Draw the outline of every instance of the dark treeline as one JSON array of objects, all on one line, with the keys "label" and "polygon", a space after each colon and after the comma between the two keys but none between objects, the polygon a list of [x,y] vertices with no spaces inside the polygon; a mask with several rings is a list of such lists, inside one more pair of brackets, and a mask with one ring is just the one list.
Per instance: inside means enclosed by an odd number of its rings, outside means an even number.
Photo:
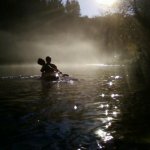
[{"label": "dark treeline", "polygon": [[0,3],[0,12],[1,26],[7,27],[7,26],[9,27],[14,24],[16,24],[16,22],[25,21],[30,18],[32,17],[33,19],[33,16],[35,20],[37,19],[39,20],[43,18],[43,17],[46,19],[51,19],[51,17],[57,17],[60,15],[65,15],[76,16],[76,17],[80,16],[80,8],[79,3],[75,0],[71,1],[67,1],[65,5],[64,6],[62,0],[20,0],[1,0]]},{"label": "dark treeline", "polygon": [[[122,0],[120,7],[120,11],[122,15],[128,15],[131,19],[131,21],[129,21],[127,27],[125,28],[131,27],[133,32],[132,32],[134,36],[132,37],[131,41],[133,41],[133,39],[136,46],[136,49],[134,57],[136,59],[132,59],[131,67],[133,66],[132,70],[134,69],[135,74],[135,78],[137,76],[141,77],[144,76],[145,82],[149,84],[150,80],[149,79],[150,73],[149,69],[150,61],[150,48],[149,50],[150,44],[149,45],[150,35],[150,11],[149,9],[150,5],[150,1],[148,0],[130,0],[124,1]],[[126,32],[129,36],[131,34],[127,32]]]},{"label": "dark treeline", "polygon": [[[150,147],[149,139],[150,135],[150,131],[149,128],[150,124],[147,118],[150,118],[150,105],[149,101],[150,97],[149,93],[150,81],[150,72],[149,68],[150,64],[150,42],[149,44],[150,38],[150,0],[127,0],[121,2],[120,8],[121,15],[126,16],[131,21],[127,21],[127,19],[124,19],[127,24],[124,28],[125,32],[128,38],[132,33],[131,39],[129,40],[133,47],[131,45],[129,52],[130,54],[134,49],[134,52],[130,62],[127,61],[127,69],[126,69],[129,74],[129,78],[127,78],[128,83],[132,93],[129,93],[127,97],[122,101],[121,108],[122,113],[121,116],[122,118],[120,123],[126,128],[129,132],[120,131],[126,139],[126,142],[123,142],[124,146],[130,147],[134,142],[135,149],[149,149]],[[119,144],[121,141],[119,140],[115,143]],[[130,29],[130,32],[126,31]]]}]

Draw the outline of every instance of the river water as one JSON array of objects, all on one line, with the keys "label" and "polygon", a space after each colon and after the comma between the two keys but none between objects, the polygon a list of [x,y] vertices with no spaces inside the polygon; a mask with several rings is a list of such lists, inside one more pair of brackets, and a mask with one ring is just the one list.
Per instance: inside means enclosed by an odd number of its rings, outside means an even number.
[{"label": "river water", "polygon": [[65,80],[58,82],[45,82],[40,80],[39,75],[40,75],[39,68],[32,66],[25,67],[15,66],[11,67],[1,66],[0,89],[0,134],[1,140],[0,145],[0,149],[13,150],[89,150],[106,149],[111,150],[115,149],[120,150],[138,150],[149,149],[150,138],[149,133],[148,115],[149,109],[146,103],[148,100],[141,100],[145,94],[136,93],[136,89],[129,84],[128,77],[129,75],[124,66],[94,66],[89,66],[81,68],[63,69],[62,71],[69,74],[71,76],[70,80]]}]

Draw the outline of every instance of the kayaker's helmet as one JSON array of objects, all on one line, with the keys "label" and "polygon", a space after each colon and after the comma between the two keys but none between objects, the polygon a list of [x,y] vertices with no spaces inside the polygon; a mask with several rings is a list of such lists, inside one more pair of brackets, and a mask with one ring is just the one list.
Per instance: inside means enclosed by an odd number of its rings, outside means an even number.
[{"label": "kayaker's helmet", "polygon": [[51,57],[47,56],[46,58],[46,62],[49,63],[51,62]]},{"label": "kayaker's helmet", "polygon": [[43,59],[39,58],[37,62],[39,65],[45,65],[45,61]]}]

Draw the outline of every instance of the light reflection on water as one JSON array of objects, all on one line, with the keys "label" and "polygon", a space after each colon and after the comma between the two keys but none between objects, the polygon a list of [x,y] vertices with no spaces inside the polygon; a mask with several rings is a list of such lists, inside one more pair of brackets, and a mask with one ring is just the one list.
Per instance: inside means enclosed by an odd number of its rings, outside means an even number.
[{"label": "light reflection on water", "polygon": [[[121,80],[123,79],[121,74],[116,74],[116,70],[105,68],[104,65],[102,69],[91,69],[91,72],[83,69],[82,71],[70,72],[71,75],[79,79],[79,81],[72,80],[68,82],[62,82],[46,83],[39,80],[39,75],[4,76],[0,79],[1,87],[1,104],[0,108],[1,110],[2,124],[1,128],[5,130],[1,133],[4,138],[4,144],[2,145],[5,149],[7,147],[7,143],[10,138],[13,139],[8,145],[13,148],[23,148],[24,145],[28,145],[31,148],[35,148],[39,146],[44,149],[90,149],[104,148],[103,144],[115,139],[115,131],[112,127],[120,112],[120,104],[116,101],[121,101],[123,94],[119,86]],[[4,131],[9,130],[7,134]],[[116,80],[115,82],[111,80],[110,79]]]},{"label": "light reflection on water", "polygon": [[113,139],[113,135],[112,137],[111,134],[102,130],[103,129],[99,129],[95,131],[95,134],[99,136],[101,138],[102,138],[103,141],[106,142],[112,139]]}]

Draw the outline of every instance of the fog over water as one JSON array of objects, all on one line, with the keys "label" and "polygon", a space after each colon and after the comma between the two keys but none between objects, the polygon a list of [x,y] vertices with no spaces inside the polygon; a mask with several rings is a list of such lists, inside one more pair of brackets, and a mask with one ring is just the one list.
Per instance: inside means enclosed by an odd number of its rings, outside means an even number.
[{"label": "fog over water", "polygon": [[66,64],[82,64],[101,63],[105,63],[109,61],[108,55],[106,58],[106,55],[101,47],[97,45],[96,41],[93,40],[88,37],[81,32],[80,31],[74,32],[52,34],[52,36],[50,33],[46,34],[41,33],[24,33],[20,34],[3,31],[0,31],[0,40],[1,46],[0,50],[1,56],[0,54],[0,59],[2,63],[9,63],[13,64],[20,63],[32,63],[36,62],[37,58],[41,57],[44,58],[48,55],[52,57],[52,59],[55,63]]}]

